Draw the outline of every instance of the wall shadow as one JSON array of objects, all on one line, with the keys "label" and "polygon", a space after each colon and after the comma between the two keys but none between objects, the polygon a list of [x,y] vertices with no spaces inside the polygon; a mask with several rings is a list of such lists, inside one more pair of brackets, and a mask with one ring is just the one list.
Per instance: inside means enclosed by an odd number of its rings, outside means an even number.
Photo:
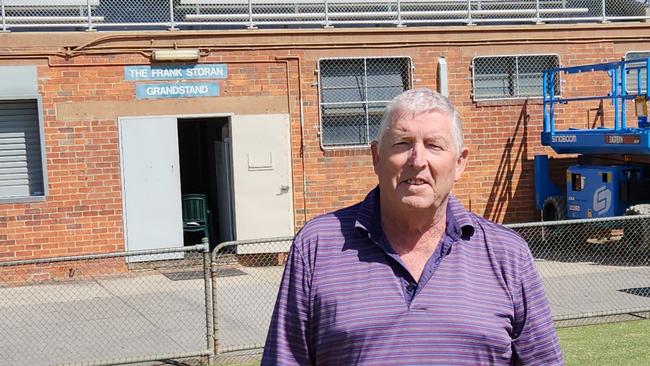
[{"label": "wall shadow", "polygon": [[[484,212],[483,216],[493,221],[514,222],[530,221],[533,217],[530,207],[534,207],[534,191],[530,189],[520,190],[522,178],[529,177],[532,187],[532,161],[527,160],[528,152],[528,133],[530,116],[528,112],[528,99],[521,106],[520,112],[512,133],[505,143]],[[519,178],[516,182],[512,180],[517,172],[521,172]],[[516,207],[512,207],[511,203],[515,201],[521,203]]]}]

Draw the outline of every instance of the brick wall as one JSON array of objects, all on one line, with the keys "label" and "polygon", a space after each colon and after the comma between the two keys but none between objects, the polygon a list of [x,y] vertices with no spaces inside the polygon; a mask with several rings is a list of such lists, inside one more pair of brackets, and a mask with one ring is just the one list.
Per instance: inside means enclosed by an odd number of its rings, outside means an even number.
[{"label": "brick wall", "polygon": [[[466,143],[471,152],[468,168],[453,192],[475,213],[500,222],[519,222],[537,220],[539,215],[534,206],[533,175],[533,155],[552,151],[541,146],[542,108],[539,99],[508,101],[474,102],[471,97],[471,63],[474,56],[557,53],[563,66],[618,60],[623,56],[622,50],[650,50],[650,41],[615,41],[616,30],[583,31],[599,41],[587,43],[549,41],[555,37],[565,37],[566,31],[546,30],[548,42],[531,46],[510,38],[512,31],[483,37],[495,44],[481,44],[482,36],[472,28],[459,31],[457,44],[444,44],[445,34],[439,31],[429,34],[423,31],[411,36],[421,42],[400,46],[405,38],[396,31],[359,34],[360,40],[352,46],[340,47],[351,35],[313,34],[307,38],[315,44],[328,44],[332,47],[293,46],[290,31],[275,40],[278,49],[252,46],[211,51],[202,61],[228,64],[228,79],[219,81],[222,96],[201,102],[207,111],[217,98],[259,97],[278,96],[287,98],[290,110],[295,223],[297,229],[315,215],[358,202],[376,184],[369,148],[322,150],[318,135],[318,102],[316,71],[319,58],[370,56],[406,56],[412,59],[415,67],[413,87],[436,88],[437,58],[444,55],[448,63],[450,100],[457,105],[463,118]],[[107,54],[87,55],[67,61],[52,57],[49,64],[18,57],[10,62],[6,60],[1,65],[38,64],[39,89],[43,104],[49,194],[44,202],[24,203],[0,203],[0,260],[118,251],[124,248],[118,128],[116,118],[106,118],[101,103],[135,103],[134,83],[123,80],[123,66],[130,64],[148,64],[148,58],[126,51]],[[578,120],[587,121],[589,105],[567,110],[561,123],[568,125]],[[61,109],[66,106],[71,109],[94,102],[101,102],[95,110],[87,108],[75,118],[61,118]],[[251,32],[236,42],[262,44],[268,34]],[[304,126],[301,132],[298,93],[299,87],[303,93]],[[603,80],[595,80],[582,87],[603,93]],[[380,39],[386,44],[369,47],[363,43]],[[475,39],[475,43],[464,44],[463,32]],[[193,38],[188,34],[183,41],[191,45]],[[530,27],[530,37],[535,36],[538,28]],[[301,63],[301,79],[298,80],[298,57]],[[246,114],[246,105],[233,112]],[[76,65],[56,65],[70,61]],[[305,138],[301,150],[301,134]]]}]

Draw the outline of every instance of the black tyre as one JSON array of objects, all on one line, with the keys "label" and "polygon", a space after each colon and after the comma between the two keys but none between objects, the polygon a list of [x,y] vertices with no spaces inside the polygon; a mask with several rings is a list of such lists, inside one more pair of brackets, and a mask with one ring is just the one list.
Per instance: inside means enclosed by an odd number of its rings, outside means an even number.
[{"label": "black tyre", "polygon": [[[567,256],[566,249],[563,243],[567,241],[564,235],[566,226],[562,225],[550,225],[542,227],[542,240],[544,247],[544,257],[551,259],[561,259]],[[566,201],[564,197],[558,196],[549,196],[544,203],[542,213],[542,221],[547,222],[566,220]]]},{"label": "black tyre", "polygon": [[567,218],[566,207],[566,198],[559,196],[549,196],[545,201],[543,206],[542,217],[542,221],[553,221],[564,220]]}]

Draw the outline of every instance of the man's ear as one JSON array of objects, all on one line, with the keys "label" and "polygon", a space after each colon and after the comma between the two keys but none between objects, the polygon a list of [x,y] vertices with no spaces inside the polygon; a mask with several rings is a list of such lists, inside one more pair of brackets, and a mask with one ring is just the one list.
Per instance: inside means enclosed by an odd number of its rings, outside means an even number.
[{"label": "man's ear", "polygon": [[372,155],[372,161],[375,173],[377,173],[379,161],[378,150],[379,146],[377,141],[373,141],[370,146]]},{"label": "man's ear", "polygon": [[469,155],[469,149],[466,147],[462,147],[461,151],[457,160],[456,167],[455,177],[454,181],[458,181],[462,175],[466,167],[467,163],[467,159]]}]

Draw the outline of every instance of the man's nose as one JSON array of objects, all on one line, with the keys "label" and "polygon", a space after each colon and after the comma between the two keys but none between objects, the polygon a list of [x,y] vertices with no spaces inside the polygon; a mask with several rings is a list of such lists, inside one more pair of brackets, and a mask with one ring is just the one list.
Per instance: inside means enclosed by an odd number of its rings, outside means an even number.
[{"label": "man's nose", "polygon": [[426,162],[424,158],[424,147],[422,143],[417,143],[413,145],[409,158],[409,165],[415,168],[421,168],[426,166]]}]

